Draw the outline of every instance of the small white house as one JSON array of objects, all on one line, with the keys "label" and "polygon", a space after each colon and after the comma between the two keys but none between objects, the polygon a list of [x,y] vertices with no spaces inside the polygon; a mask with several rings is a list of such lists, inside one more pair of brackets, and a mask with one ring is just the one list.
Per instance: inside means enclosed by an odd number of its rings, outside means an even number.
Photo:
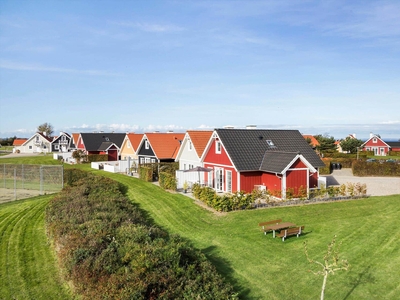
[{"label": "small white house", "polygon": [[19,147],[20,152],[23,153],[50,153],[52,150],[51,144],[53,139],[49,137],[44,133],[37,132]]}]

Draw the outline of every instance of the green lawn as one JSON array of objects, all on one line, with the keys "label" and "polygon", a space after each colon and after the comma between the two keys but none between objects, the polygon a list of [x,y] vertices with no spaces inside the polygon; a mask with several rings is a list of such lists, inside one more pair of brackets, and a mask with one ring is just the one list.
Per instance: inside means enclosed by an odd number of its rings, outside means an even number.
[{"label": "green lawn", "polygon": [[0,299],[71,299],[67,289],[62,282],[57,268],[54,254],[49,245],[45,234],[44,221],[44,214],[45,208],[51,196],[42,196],[24,200],[0,204]]},{"label": "green lawn", "polygon": [[[169,193],[150,183],[143,182],[135,178],[99,171],[94,171],[122,182],[129,187],[128,194],[130,198],[144,209],[154,221],[172,233],[176,233],[192,241],[194,245],[205,253],[227,279],[235,285],[242,299],[318,299],[323,278],[313,275],[308,269],[319,270],[307,262],[303,248],[303,242],[307,240],[310,257],[321,260],[332,237],[336,234],[338,241],[342,241],[341,256],[349,261],[351,265],[349,272],[341,272],[329,277],[325,295],[327,299],[397,299],[400,292],[398,280],[400,263],[400,195],[380,197],[334,203],[234,212],[223,215],[216,215],[195,204],[193,200],[181,194]],[[61,299],[69,294],[60,285],[54,284],[58,275],[50,247],[47,243],[43,225],[43,212],[49,198],[35,198],[35,199],[0,205],[0,231],[2,235],[1,241],[0,282],[4,283],[0,290],[0,299],[8,297],[17,291],[19,299],[33,298],[35,289],[59,294]],[[279,218],[305,226],[305,234],[299,238],[293,237],[283,242],[279,239],[273,239],[271,235],[263,235],[257,225],[260,222]],[[43,261],[41,252],[45,253],[49,260]],[[36,238],[21,237],[35,233]],[[33,231],[28,224],[36,224]],[[36,273],[44,265],[44,272]],[[26,259],[21,253],[30,257]],[[8,250],[11,243],[12,251]]]}]

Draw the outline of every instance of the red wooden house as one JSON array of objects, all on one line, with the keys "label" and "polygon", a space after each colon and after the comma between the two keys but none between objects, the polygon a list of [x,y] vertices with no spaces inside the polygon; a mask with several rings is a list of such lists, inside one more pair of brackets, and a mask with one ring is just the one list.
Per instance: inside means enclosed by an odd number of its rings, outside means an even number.
[{"label": "red wooden house", "polygon": [[268,190],[277,197],[285,198],[287,191],[291,190],[295,196],[303,189],[308,195],[309,189],[318,187],[318,168],[325,165],[297,129],[295,130],[236,129],[215,129],[202,157],[204,167],[214,170],[205,174],[205,181],[218,192],[230,192],[243,191],[249,193],[256,189],[264,189]]},{"label": "red wooden house", "polygon": [[363,151],[373,151],[375,156],[386,156],[390,150],[391,147],[378,136],[372,133],[371,133],[369,138],[365,143],[361,145]]},{"label": "red wooden house", "polygon": [[76,143],[76,148],[84,151],[87,155],[94,154],[108,154],[108,161],[115,161],[119,159],[119,151],[126,134],[124,133],[80,133],[77,144]]}]

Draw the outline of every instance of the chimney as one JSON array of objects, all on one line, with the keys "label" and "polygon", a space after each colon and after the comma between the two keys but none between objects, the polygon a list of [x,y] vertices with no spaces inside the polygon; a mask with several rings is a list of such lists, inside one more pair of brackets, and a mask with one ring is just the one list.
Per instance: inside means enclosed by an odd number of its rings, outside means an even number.
[{"label": "chimney", "polygon": [[256,129],[257,127],[257,125],[246,125],[246,129]]},{"label": "chimney", "polygon": [[373,138],[374,136],[374,135],[371,131],[370,133],[370,138]]}]

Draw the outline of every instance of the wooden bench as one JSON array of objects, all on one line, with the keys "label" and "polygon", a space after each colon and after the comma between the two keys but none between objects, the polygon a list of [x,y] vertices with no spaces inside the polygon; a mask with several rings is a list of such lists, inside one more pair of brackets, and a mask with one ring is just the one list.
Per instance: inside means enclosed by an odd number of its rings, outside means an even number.
[{"label": "wooden bench", "polygon": [[275,220],[264,222],[259,223],[258,226],[262,227],[261,230],[265,233],[263,234],[268,234],[266,233],[273,230],[267,229],[266,228],[267,226],[265,225],[277,224],[282,222],[282,220],[280,219],[276,219],[278,220]]},{"label": "wooden bench", "polygon": [[299,226],[301,227],[296,227],[290,228],[283,230],[281,230],[279,234],[275,235],[282,238],[282,242],[283,241],[289,236],[296,235],[298,237],[300,236],[304,229],[304,226]]}]

